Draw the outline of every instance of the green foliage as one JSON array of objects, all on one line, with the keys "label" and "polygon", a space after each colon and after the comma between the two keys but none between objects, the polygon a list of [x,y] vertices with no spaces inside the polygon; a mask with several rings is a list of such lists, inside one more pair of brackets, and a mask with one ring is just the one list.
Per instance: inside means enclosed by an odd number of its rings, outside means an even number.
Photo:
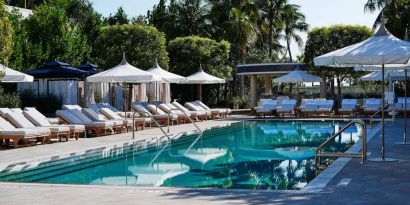
[{"label": "green foliage", "polygon": [[61,109],[63,102],[61,97],[52,94],[48,94],[38,95],[28,90],[21,93],[20,92],[20,96],[22,103],[22,107],[35,107],[42,113],[50,114],[56,112],[56,110]]},{"label": "green foliage", "polygon": [[112,16],[111,13],[109,17],[104,19],[104,24],[107,25],[117,25],[128,24],[129,22],[128,17],[123,8],[122,7],[118,8],[118,9],[116,14]]},{"label": "green foliage", "polygon": [[123,52],[125,52],[127,59],[129,63],[140,68],[150,68],[155,63],[155,59],[158,59],[160,66],[167,69],[169,59],[165,44],[166,42],[164,33],[158,31],[155,27],[141,24],[126,24],[122,25],[116,25],[104,27],[101,32],[96,42],[95,56],[100,67],[107,69],[111,68],[121,62]]},{"label": "green foliage", "polygon": [[[218,42],[211,39],[194,36],[189,36],[187,37],[179,37],[171,41],[168,46],[168,51],[170,55],[170,71],[183,76],[188,76],[198,71],[199,67],[201,63],[204,71],[212,75],[225,79],[231,77],[232,67],[228,64],[230,45],[227,41],[222,41]],[[222,86],[218,85],[208,85],[203,87],[204,102],[213,105],[217,104],[225,99],[227,96],[226,90],[222,90]],[[173,94],[182,100],[182,101],[191,100],[189,93],[187,93],[186,86],[179,87],[173,90]]]},{"label": "green foliage", "polygon": [[[309,65],[313,65],[313,61],[314,57],[316,57],[362,41],[366,39],[372,35],[371,30],[365,26],[339,25],[333,25],[335,26],[316,28],[312,29],[308,34],[308,39],[306,43],[304,55],[304,62]],[[327,78],[341,75],[345,77],[354,77],[358,74],[350,68],[342,70],[323,68],[318,69],[316,68],[311,71],[319,75],[324,78]]]},{"label": "green foliage", "polygon": [[[379,11],[383,10],[386,21],[386,27],[391,33],[397,37],[404,39],[406,29],[410,30],[410,0],[367,0],[367,3],[365,5],[365,10],[372,12],[376,11],[378,9]],[[374,29],[380,23],[381,17],[381,12],[379,15],[373,27]]]},{"label": "green foliage", "polygon": [[0,87],[0,107],[15,108],[20,108],[22,104],[22,102],[17,94],[13,93],[5,93],[2,87]]},{"label": "green foliage", "polygon": [[4,8],[3,0],[0,0],[0,64],[4,64],[7,65],[13,50],[13,29],[7,14]]},{"label": "green foliage", "polygon": [[36,8],[33,15],[24,21],[25,29],[27,33],[26,51],[23,66],[26,68],[32,68],[37,66],[42,63],[56,59],[68,62],[74,65],[78,64],[83,60],[84,56],[88,56],[90,49],[87,43],[87,39],[85,35],[81,33],[79,29],[70,25],[69,19],[66,15],[65,10],[61,7],[44,4]]},{"label": "green foliage", "polygon": [[226,41],[217,42],[211,39],[195,36],[189,36],[187,37],[179,37],[171,41],[168,46],[168,51],[171,59],[170,64],[170,71],[184,76],[187,76],[197,72],[200,64],[202,64],[204,71],[208,73],[225,79],[231,75],[232,68],[226,63],[229,57],[230,44]]}]

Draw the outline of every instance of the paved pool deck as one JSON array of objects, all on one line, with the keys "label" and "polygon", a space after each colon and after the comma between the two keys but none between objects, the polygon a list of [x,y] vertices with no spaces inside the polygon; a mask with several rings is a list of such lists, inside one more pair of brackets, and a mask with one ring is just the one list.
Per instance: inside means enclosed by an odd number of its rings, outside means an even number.
[{"label": "paved pool deck", "polygon": [[[360,164],[360,159],[351,159],[321,192],[315,193],[296,191],[227,190],[219,189],[160,188],[119,187],[111,186],[99,186],[32,184],[0,183],[0,204],[56,204],[60,205],[71,204],[170,204],[190,204],[194,203],[207,204],[410,204],[410,145],[399,145],[394,143],[403,141],[403,119],[398,119],[394,122],[386,122],[386,156],[399,159],[399,162],[370,162],[365,165]],[[39,157],[63,153],[115,143],[131,141],[129,133],[124,135],[102,137],[69,142],[4,151],[0,151],[0,165],[31,157]],[[380,136],[378,134],[369,141],[368,148],[369,158],[380,157]],[[137,139],[157,137],[159,132],[157,128],[138,132]],[[199,123],[201,128],[205,128],[235,122],[235,119],[225,121],[208,121]],[[171,127],[171,133],[176,133],[182,131],[195,130],[191,124]]]}]

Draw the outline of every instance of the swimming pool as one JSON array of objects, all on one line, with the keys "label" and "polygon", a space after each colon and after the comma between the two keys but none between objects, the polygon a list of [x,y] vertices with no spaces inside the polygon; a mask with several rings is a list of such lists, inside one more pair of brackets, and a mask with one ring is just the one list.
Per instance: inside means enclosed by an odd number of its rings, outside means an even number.
[{"label": "swimming pool", "polygon": [[[205,187],[245,189],[269,189],[292,190],[300,189],[315,177],[314,158],[315,149],[330,136],[342,128],[344,122],[300,121],[245,121],[225,127],[214,128],[204,131],[204,135],[194,134],[184,134],[170,141],[162,139],[158,140],[138,141],[134,143],[116,147],[95,149],[79,154],[57,157],[50,160],[33,163],[24,163],[12,165],[0,172],[0,181],[28,182],[66,184],[81,184],[135,186]],[[352,127],[348,129],[329,146],[325,151],[345,151],[360,138],[360,127]]]}]

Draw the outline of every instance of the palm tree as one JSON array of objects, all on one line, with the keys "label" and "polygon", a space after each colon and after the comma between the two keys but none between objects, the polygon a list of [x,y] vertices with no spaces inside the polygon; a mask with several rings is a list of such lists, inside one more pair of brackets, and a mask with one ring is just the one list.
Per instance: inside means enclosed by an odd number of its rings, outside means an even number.
[{"label": "palm tree", "polygon": [[377,10],[381,10],[373,26],[374,30],[380,23],[382,12],[387,20],[386,26],[388,27],[389,31],[393,33],[396,36],[400,36],[400,37],[404,36],[405,32],[405,28],[410,28],[410,12],[408,12],[410,9],[410,0],[368,0],[364,7],[366,11],[374,12]]},{"label": "palm tree", "polygon": [[240,58],[242,63],[244,63],[244,59],[247,47],[254,44],[257,39],[258,30],[256,26],[255,21],[252,16],[254,14],[252,13],[249,15],[245,12],[237,8],[232,8],[230,12],[229,20],[227,23],[227,28],[232,41],[238,48]]},{"label": "palm tree", "polygon": [[287,46],[287,48],[290,62],[293,62],[292,54],[291,52],[290,45],[292,41],[294,41],[298,44],[299,48],[303,46],[303,41],[301,37],[300,37],[298,33],[301,32],[305,32],[309,30],[309,26],[305,21],[305,16],[299,10],[300,6],[292,4],[288,4],[284,5],[280,12],[280,18],[283,24],[285,37],[284,36]]}]

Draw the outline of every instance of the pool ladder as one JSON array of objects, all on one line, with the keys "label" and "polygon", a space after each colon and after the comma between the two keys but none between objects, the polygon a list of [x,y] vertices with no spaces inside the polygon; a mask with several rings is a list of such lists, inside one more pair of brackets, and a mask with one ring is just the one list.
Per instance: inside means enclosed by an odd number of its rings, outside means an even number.
[{"label": "pool ladder", "polygon": [[[367,135],[366,124],[363,120],[357,119],[351,121],[344,127],[332,136],[330,137],[316,149],[315,156],[315,166],[317,171],[318,171],[322,162],[321,158],[326,157],[341,157],[356,158],[360,158],[362,159],[361,163],[364,164],[367,162]],[[353,153],[339,152],[331,153],[327,152],[323,152],[323,148],[327,145],[331,143],[335,138],[339,136],[341,137],[341,134],[350,127],[357,124],[362,127],[361,133],[362,139],[362,146],[361,153]]]}]

